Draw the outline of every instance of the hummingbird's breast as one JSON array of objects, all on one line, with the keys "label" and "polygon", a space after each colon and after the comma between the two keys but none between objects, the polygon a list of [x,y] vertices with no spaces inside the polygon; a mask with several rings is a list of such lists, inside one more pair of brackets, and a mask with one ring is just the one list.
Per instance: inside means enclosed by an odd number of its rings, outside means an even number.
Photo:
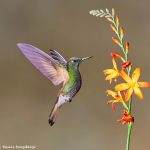
[{"label": "hummingbird's breast", "polygon": [[68,81],[63,87],[61,91],[66,95],[68,95],[70,98],[70,100],[77,94],[81,87],[82,83],[82,81],[81,76],[79,71],[77,71],[75,72],[69,73],[69,77],[70,77]]}]

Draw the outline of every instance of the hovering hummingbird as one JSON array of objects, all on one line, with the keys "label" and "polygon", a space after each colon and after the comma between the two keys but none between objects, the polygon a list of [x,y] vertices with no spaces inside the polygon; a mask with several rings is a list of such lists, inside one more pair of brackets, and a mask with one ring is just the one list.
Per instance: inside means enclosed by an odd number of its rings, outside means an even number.
[{"label": "hovering hummingbird", "polygon": [[89,57],[81,58],[74,57],[70,58],[67,62],[57,51],[53,50],[50,50],[50,55],[47,54],[41,50],[31,45],[23,43],[18,43],[17,45],[21,51],[30,62],[44,75],[56,86],[62,83],[62,87],[57,96],[57,99],[53,108],[49,116],[49,120],[48,120],[51,127],[55,122],[56,121],[56,117],[61,106],[66,103],[72,101],[72,99],[77,93],[80,90],[82,82],[81,76],[79,70],[79,64],[83,61],[92,57],[93,56]]}]

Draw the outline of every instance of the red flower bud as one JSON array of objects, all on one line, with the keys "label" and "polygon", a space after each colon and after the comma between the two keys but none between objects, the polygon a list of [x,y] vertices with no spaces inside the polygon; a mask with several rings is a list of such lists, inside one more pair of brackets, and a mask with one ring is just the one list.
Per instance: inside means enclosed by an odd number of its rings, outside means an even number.
[{"label": "red flower bud", "polygon": [[131,62],[129,61],[125,62],[122,63],[122,68],[123,70],[129,67],[130,65],[131,67]]}]

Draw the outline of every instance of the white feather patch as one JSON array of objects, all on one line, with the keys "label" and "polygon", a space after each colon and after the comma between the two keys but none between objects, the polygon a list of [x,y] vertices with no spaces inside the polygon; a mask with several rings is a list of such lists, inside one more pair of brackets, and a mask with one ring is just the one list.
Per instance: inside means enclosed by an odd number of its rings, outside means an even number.
[{"label": "white feather patch", "polygon": [[70,96],[66,95],[60,95],[58,99],[58,103],[57,101],[59,107],[66,103],[70,101]]}]

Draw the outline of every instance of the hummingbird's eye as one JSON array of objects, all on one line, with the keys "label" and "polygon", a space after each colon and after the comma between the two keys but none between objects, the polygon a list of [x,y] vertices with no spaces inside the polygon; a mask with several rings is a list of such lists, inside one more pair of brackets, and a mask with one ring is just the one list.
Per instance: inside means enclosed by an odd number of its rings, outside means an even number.
[{"label": "hummingbird's eye", "polygon": [[78,60],[73,60],[74,63],[78,62]]}]

